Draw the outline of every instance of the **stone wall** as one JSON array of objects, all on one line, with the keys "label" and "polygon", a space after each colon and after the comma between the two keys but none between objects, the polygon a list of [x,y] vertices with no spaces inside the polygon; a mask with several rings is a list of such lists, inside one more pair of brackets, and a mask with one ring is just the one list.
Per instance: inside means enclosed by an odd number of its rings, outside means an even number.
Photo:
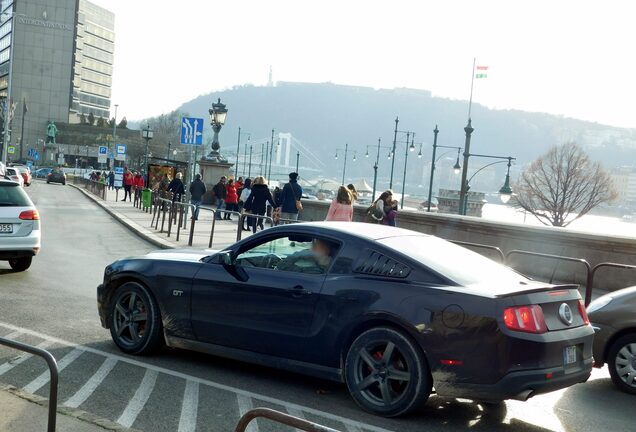
[{"label": "stone wall", "polygon": [[[520,250],[585,259],[592,266],[602,262],[611,262],[636,265],[636,238],[612,237],[550,227],[538,227],[519,224],[505,223],[455,215],[402,211],[398,215],[398,225],[403,228],[434,235],[449,240],[455,240],[497,246],[505,253],[515,250]],[[508,262],[513,267],[523,273],[537,279],[585,284],[586,278],[585,267],[581,264],[513,254]],[[605,269],[598,270],[594,283],[595,287],[608,290],[615,289],[636,284],[636,270]],[[324,220],[330,202],[303,200],[304,210],[300,217],[303,221],[315,221]],[[364,221],[366,206],[355,206],[354,213],[354,221]],[[494,254],[483,249],[474,250],[494,258]]]}]

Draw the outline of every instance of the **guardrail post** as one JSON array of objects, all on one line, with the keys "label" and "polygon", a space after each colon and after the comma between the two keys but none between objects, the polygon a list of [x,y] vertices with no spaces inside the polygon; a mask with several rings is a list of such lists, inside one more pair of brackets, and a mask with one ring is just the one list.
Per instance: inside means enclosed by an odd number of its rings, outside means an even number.
[{"label": "guardrail post", "polygon": [[180,236],[180,231],[183,219],[184,211],[184,209],[182,205],[179,205],[179,218],[177,226],[176,236],[176,240],[178,243]]},{"label": "guardrail post", "polygon": [[174,203],[173,201],[170,205],[168,222],[168,226],[167,237],[170,237],[171,233],[171,229],[173,224],[173,217],[174,207]]},{"label": "guardrail post", "polygon": [[193,240],[195,225],[196,219],[195,221],[194,217],[193,215],[190,221],[190,231],[189,235],[188,246],[192,246],[193,242]]},{"label": "guardrail post", "polygon": [[161,228],[160,233],[163,233],[164,229],[165,218],[166,214],[166,205],[165,201],[162,201],[162,217]]},{"label": "guardrail post", "polygon": [[208,247],[210,248],[212,247],[214,234],[216,221],[216,211],[213,210],[213,217],[211,230],[209,242]]}]

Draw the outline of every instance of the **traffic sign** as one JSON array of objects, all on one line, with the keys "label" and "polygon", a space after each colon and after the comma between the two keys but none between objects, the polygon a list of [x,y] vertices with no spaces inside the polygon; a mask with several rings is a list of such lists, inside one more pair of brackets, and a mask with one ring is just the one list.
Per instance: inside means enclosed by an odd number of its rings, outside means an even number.
[{"label": "traffic sign", "polygon": [[14,154],[15,152],[15,146],[8,146],[7,150],[8,154]]},{"label": "traffic sign", "polygon": [[181,144],[192,145],[202,145],[203,119],[199,118],[194,118],[182,117],[181,134],[181,138],[180,140]]},{"label": "traffic sign", "polygon": [[117,188],[121,188],[123,184],[123,178],[124,168],[122,167],[114,167],[114,187]]},{"label": "traffic sign", "polygon": [[106,146],[99,146],[99,155],[106,155],[108,150]]},{"label": "traffic sign", "polygon": [[39,154],[36,152],[32,158],[36,161],[38,161],[40,158]]},{"label": "traffic sign", "polygon": [[126,154],[127,150],[127,146],[124,144],[116,144],[116,154],[121,155],[122,155]]},{"label": "traffic sign", "polygon": [[28,157],[34,158],[37,153],[37,150],[33,148],[29,148],[27,153]]}]

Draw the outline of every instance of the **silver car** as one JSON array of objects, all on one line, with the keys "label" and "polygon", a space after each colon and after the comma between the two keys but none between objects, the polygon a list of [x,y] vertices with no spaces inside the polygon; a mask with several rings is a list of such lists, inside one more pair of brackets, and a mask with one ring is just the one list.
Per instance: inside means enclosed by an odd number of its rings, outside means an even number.
[{"label": "silver car", "polygon": [[33,257],[40,251],[41,241],[40,219],[38,211],[22,187],[16,182],[0,178],[0,260],[7,260],[14,271],[23,271],[29,269]]}]

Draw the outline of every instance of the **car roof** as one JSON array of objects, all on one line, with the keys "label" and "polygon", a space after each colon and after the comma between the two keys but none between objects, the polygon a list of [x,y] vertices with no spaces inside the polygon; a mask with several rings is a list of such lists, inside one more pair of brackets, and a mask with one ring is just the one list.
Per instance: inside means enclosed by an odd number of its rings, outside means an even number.
[{"label": "car roof", "polygon": [[319,222],[306,222],[289,225],[283,225],[278,228],[283,230],[291,227],[300,228],[305,227],[317,230],[325,229],[348,235],[356,236],[374,240],[393,237],[408,236],[415,236],[430,237],[429,235],[414,231],[380,224],[375,224],[360,222],[334,222],[323,221]]}]

